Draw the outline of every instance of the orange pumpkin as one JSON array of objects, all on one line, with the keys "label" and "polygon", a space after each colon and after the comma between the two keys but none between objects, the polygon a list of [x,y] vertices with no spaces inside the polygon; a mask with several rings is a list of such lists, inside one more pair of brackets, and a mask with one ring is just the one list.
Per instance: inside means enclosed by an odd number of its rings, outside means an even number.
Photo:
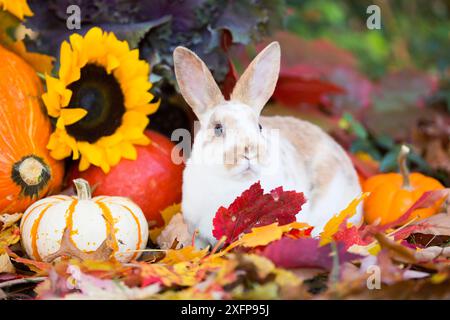
[{"label": "orange pumpkin", "polygon": [[46,148],[51,132],[51,125],[41,103],[42,85],[35,71],[24,61],[20,57],[0,46],[0,213],[6,212],[11,213],[25,210],[31,203],[45,196],[50,193],[58,191],[62,181],[63,173],[63,163],[51,158]]},{"label": "orange pumpkin", "polygon": [[[379,222],[382,225],[389,223],[397,219],[409,209],[425,192],[433,190],[443,189],[444,187],[440,182],[433,178],[424,175],[420,173],[409,173],[406,162],[406,158],[409,151],[408,147],[402,146],[398,159],[400,169],[400,173],[389,173],[372,176],[363,183],[363,188],[364,192],[370,192],[370,195],[365,199],[364,206],[364,215],[366,223],[370,224]],[[431,207],[414,210],[410,216],[409,221],[413,219],[424,219],[436,213],[442,204],[443,200],[437,202]]]}]

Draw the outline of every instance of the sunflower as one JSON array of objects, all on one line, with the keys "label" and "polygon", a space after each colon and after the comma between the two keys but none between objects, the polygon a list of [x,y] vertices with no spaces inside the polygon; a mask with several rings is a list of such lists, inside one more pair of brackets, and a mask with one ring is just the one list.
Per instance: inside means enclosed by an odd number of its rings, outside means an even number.
[{"label": "sunflower", "polygon": [[150,66],[144,61],[139,60],[139,50],[130,50],[127,41],[119,41],[113,33],[104,32],[97,26],[88,31],[84,37],[78,34],[70,35],[69,42],[65,41],[61,44],[59,78],[46,75],[47,90],[42,97],[48,113],[51,117],[56,118],[56,127],[51,136],[47,147],[55,159],[61,159],[71,156],[75,160],[79,159],[79,171],[85,170],[92,164],[100,167],[106,173],[123,158],[135,160],[137,155],[134,145],[146,145],[150,142],[143,132],[149,121],[147,116],[157,111],[159,103],[150,103],[154,96],[147,91],[152,87],[149,81]]},{"label": "sunflower", "polygon": [[0,0],[0,9],[7,11],[14,15],[21,20],[23,20],[25,16],[33,16],[33,13],[29,7],[26,0]]}]

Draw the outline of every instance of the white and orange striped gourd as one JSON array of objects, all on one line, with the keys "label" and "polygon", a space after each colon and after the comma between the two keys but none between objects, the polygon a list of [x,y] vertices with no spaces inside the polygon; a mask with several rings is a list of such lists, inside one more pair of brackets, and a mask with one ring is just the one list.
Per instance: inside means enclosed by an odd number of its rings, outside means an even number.
[{"label": "white and orange striped gourd", "polygon": [[108,196],[100,196],[91,198],[91,192],[88,182],[82,179],[74,179],[77,192],[77,196],[58,195],[48,197],[36,202],[25,211],[20,226],[22,245],[30,258],[41,261],[60,249],[64,232],[69,232],[69,240],[73,246],[85,253],[95,252],[107,239],[112,252],[111,257],[121,262],[126,262],[138,258],[140,251],[146,247],[148,236],[148,225],[144,215],[140,208],[128,198]]}]

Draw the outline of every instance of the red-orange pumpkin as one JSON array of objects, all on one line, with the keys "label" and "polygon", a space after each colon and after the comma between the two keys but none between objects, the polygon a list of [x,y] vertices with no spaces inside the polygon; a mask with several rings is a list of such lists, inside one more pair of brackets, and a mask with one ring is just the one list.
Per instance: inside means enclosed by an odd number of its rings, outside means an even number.
[{"label": "red-orange pumpkin", "polygon": [[63,173],[63,163],[51,158],[46,147],[51,131],[51,125],[44,111],[41,101],[42,85],[35,71],[24,61],[20,57],[0,46],[0,213],[6,212],[10,213],[23,211],[33,202],[45,196],[50,193],[58,191],[62,181]]}]

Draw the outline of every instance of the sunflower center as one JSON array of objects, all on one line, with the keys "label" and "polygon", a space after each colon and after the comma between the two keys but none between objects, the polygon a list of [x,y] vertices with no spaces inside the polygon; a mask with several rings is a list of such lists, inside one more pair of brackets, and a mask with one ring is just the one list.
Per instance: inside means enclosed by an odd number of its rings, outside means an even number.
[{"label": "sunflower center", "polygon": [[81,69],[79,80],[67,86],[72,92],[72,97],[70,102],[68,108],[83,108],[88,112],[86,116],[79,121],[66,127],[68,134],[80,141],[86,141],[90,143],[94,143],[102,137],[112,135],[122,123],[122,117],[125,112],[124,100],[124,96],[119,83],[113,74],[108,74],[103,67],[93,64],[88,64]]}]

